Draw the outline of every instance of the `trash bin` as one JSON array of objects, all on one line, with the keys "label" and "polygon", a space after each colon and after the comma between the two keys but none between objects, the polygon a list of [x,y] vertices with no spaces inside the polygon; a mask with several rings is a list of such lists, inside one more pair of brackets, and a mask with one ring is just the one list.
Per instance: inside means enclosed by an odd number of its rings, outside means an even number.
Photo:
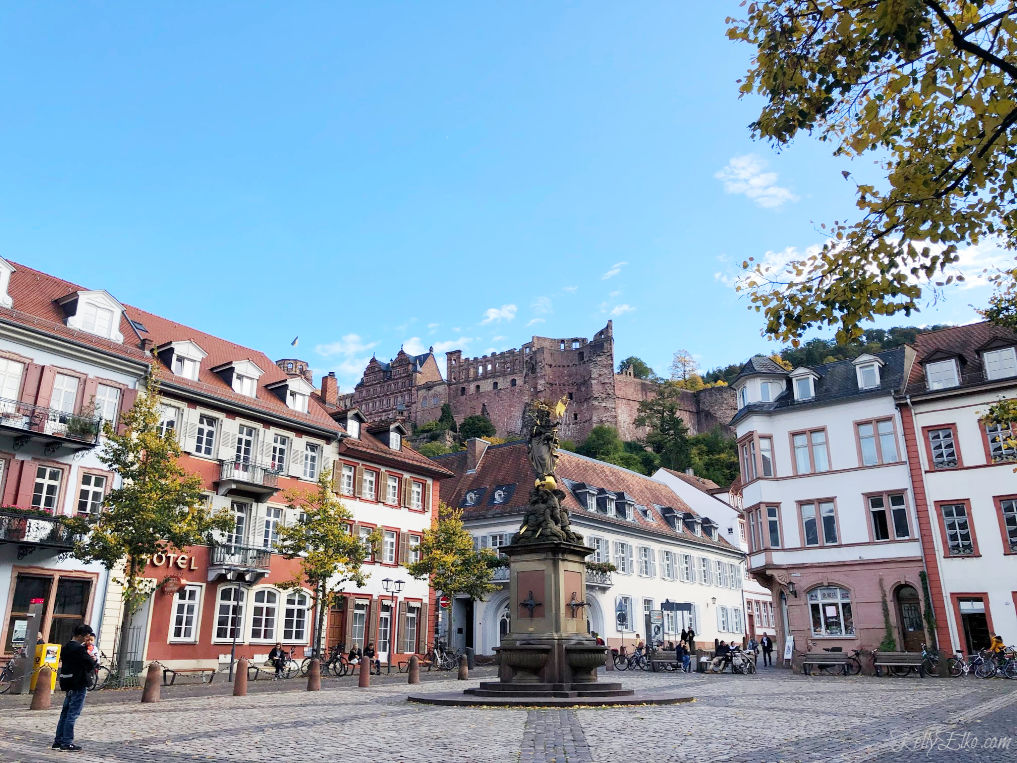
[{"label": "trash bin", "polygon": [[467,667],[470,671],[474,669],[475,659],[475,653],[473,647],[465,647],[465,653],[467,660]]},{"label": "trash bin", "polygon": [[34,692],[39,672],[43,664],[49,665],[51,672],[51,690],[55,690],[56,686],[61,646],[59,644],[43,643],[36,646],[35,656],[30,684],[30,690]]},{"label": "trash bin", "polygon": [[703,655],[699,655],[697,661],[697,666],[696,671],[699,673],[705,673],[711,661],[709,657]]}]

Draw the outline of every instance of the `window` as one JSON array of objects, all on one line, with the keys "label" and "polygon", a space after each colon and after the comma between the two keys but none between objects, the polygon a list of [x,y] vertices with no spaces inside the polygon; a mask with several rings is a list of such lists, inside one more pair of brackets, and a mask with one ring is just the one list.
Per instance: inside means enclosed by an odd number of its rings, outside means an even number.
[{"label": "window", "polygon": [[37,466],[36,477],[34,485],[31,508],[55,512],[63,472],[57,468],[45,466]]},{"label": "window", "polygon": [[270,468],[274,471],[282,473],[286,471],[286,467],[288,454],[289,438],[276,434],[273,439]]},{"label": "window", "polygon": [[1017,375],[1017,357],[1014,346],[1002,349],[987,351],[983,354],[983,360],[986,377],[989,380],[1012,377]]},{"label": "window", "polygon": [[82,475],[77,510],[79,514],[96,514],[100,511],[104,498],[107,479],[105,475],[86,473]]},{"label": "window", "polygon": [[419,562],[421,558],[421,553],[420,546],[421,540],[420,536],[410,535],[408,545],[409,559],[408,561],[412,563]]},{"label": "window", "polygon": [[730,627],[728,607],[724,606],[720,606],[718,609],[718,630],[722,632],[729,632],[731,628]]},{"label": "window", "polygon": [[715,584],[721,587],[728,587],[728,583],[726,575],[727,573],[727,569],[725,564],[719,560],[714,560],[714,578]]},{"label": "window", "polygon": [[959,383],[956,360],[952,359],[934,362],[925,364],[925,371],[928,389],[934,390],[957,386]]},{"label": "window", "polygon": [[220,589],[218,600],[216,635],[217,640],[232,640],[235,634],[239,639],[240,635],[239,628],[244,619],[244,608],[246,596],[245,591],[237,586],[228,586]]},{"label": "window", "polygon": [[377,476],[376,472],[364,469],[362,479],[361,498],[369,500],[375,500],[376,494],[376,482]]},{"label": "window", "polygon": [[170,640],[175,641],[196,641],[198,603],[201,590],[201,586],[193,585],[188,585],[179,589],[174,596]]},{"label": "window", "polygon": [[234,374],[233,385],[234,391],[240,394],[250,397],[256,397],[257,387],[257,381],[254,377],[246,376],[238,374]]},{"label": "window", "polygon": [[873,540],[878,541],[910,538],[910,533],[908,515],[904,493],[895,493],[869,496],[868,500]]},{"label": "window", "polygon": [[352,644],[361,648],[366,647],[365,635],[367,612],[367,602],[357,601],[354,607],[352,625]]},{"label": "window", "polygon": [[794,387],[795,399],[799,401],[808,400],[814,397],[813,378],[810,376],[799,377],[794,379]]},{"label": "window", "polygon": [[892,420],[888,419],[859,423],[856,428],[861,456],[862,465],[868,466],[877,464],[894,462],[898,460],[896,439]]},{"label": "window", "polygon": [[160,435],[164,437],[170,434],[175,434],[177,427],[180,413],[177,408],[160,403],[159,408],[159,421],[157,429]]},{"label": "window", "polygon": [[362,527],[360,529],[360,536],[361,542],[366,552],[367,557],[365,561],[374,561],[374,547],[369,537],[372,532],[372,528]]},{"label": "window", "polygon": [[198,455],[213,456],[216,442],[217,419],[206,415],[201,415],[198,422],[195,451]]},{"label": "window", "polygon": [[406,609],[405,613],[400,637],[402,645],[400,651],[404,653],[412,653],[417,651],[417,636],[419,607],[409,603]]},{"label": "window", "polygon": [[622,632],[635,630],[633,615],[633,608],[631,596],[617,596],[615,609],[616,613],[616,622],[617,630]]},{"label": "window", "polygon": [[589,536],[590,545],[594,550],[592,556],[592,561],[598,563],[610,562],[610,557],[607,542],[603,538],[596,536]]},{"label": "window", "polygon": [[748,404],[747,393],[747,387],[743,387],[738,390],[738,398],[739,408],[744,408]]},{"label": "window", "polygon": [[762,542],[759,527],[758,512],[754,511],[749,513],[749,539],[750,551],[756,551],[762,549]]},{"label": "window", "polygon": [[243,546],[246,540],[247,522],[250,506],[246,503],[232,502],[232,509],[235,521],[233,530],[227,536],[226,543],[230,546]]},{"label": "window", "polygon": [[779,506],[768,506],[766,509],[766,519],[769,547],[774,548],[781,548],[781,540],[779,510]]},{"label": "window", "polygon": [[359,439],[360,435],[360,421],[354,417],[349,417],[347,420],[347,427],[346,425],[347,432],[352,438]]},{"label": "window", "polygon": [[174,374],[192,380],[197,380],[199,372],[199,362],[191,358],[185,357],[178,352],[174,352],[173,357],[173,370]]},{"label": "window", "polygon": [[305,593],[298,591],[293,591],[286,596],[284,610],[282,640],[286,642],[305,642],[307,638],[307,615],[309,607],[309,599]]},{"label": "window", "polygon": [[783,390],[783,386],[781,383],[772,381],[763,381],[760,386],[761,388],[761,402],[772,402],[780,395]]},{"label": "window", "polygon": [[273,550],[278,542],[278,528],[282,521],[283,510],[281,508],[267,507],[265,517],[263,539],[263,547]]},{"label": "window", "polygon": [[963,503],[940,504],[940,509],[948,556],[969,556],[975,553],[972,531],[970,526],[967,505]]},{"label": "window", "polygon": [[799,504],[803,531],[803,546],[833,545],[838,543],[838,537],[835,507],[833,501],[820,501],[818,502],[806,502]]},{"label": "window", "polygon": [[[24,364],[4,358],[0,358],[0,397],[5,402],[11,402],[18,401],[20,396],[21,381],[24,369]],[[13,410],[9,405],[5,410]]]},{"label": "window", "polygon": [[705,557],[700,557],[700,570],[699,581],[705,585],[712,585],[713,583],[712,566],[709,559]]},{"label": "window", "polygon": [[655,576],[655,562],[652,549],[644,546],[639,546],[639,576],[650,577]]},{"label": "window", "polygon": [[120,389],[108,385],[98,384],[96,389],[94,405],[95,414],[116,427],[120,404]]},{"label": "window", "polygon": [[489,547],[494,550],[500,553],[501,547],[508,545],[508,539],[506,533],[494,533],[489,536]]},{"label": "window", "polygon": [[679,579],[683,582],[696,583],[696,573],[694,561],[694,557],[689,554],[680,554]]},{"label": "window", "polygon": [[307,413],[308,411],[309,396],[295,390],[288,390],[287,398],[288,402],[288,407],[299,412]]},{"label": "window", "polygon": [[83,331],[110,339],[113,330],[114,314],[112,310],[87,302],[81,308],[82,314],[79,326]]},{"label": "window", "polygon": [[1006,498],[998,501],[1000,514],[1000,522],[1004,537],[1004,550],[1013,553],[1017,553],[1017,499],[1013,498]]},{"label": "window", "polygon": [[76,403],[79,380],[77,377],[57,373],[54,378],[52,393],[50,400],[50,408],[62,412],[74,412]]},{"label": "window", "polygon": [[808,601],[810,606],[812,634],[818,636],[839,636],[854,635],[854,630],[849,592],[845,589],[834,586],[829,586],[811,590],[808,594]]},{"label": "window", "polygon": [[423,493],[424,487],[423,483],[413,481],[411,489],[411,494],[410,509],[423,510]]},{"label": "window", "polygon": [[399,501],[399,477],[388,475],[386,479],[386,503],[396,505]]},{"label": "window", "polygon": [[760,456],[761,476],[766,477],[771,477],[775,476],[772,437],[759,437],[759,450]]},{"label": "window", "polygon": [[661,551],[661,557],[662,577],[666,580],[674,580],[676,576],[675,573],[675,561],[673,552],[667,550]]},{"label": "window", "polygon": [[931,453],[932,466],[936,469],[951,468],[958,466],[958,455],[955,447],[954,432],[952,428],[936,428],[927,430],[928,440]]},{"label": "window", "polygon": [[871,389],[880,386],[880,377],[877,363],[868,363],[857,366],[856,372],[859,389]]},{"label": "window", "polygon": [[614,546],[614,550],[615,564],[619,573],[626,574],[631,574],[633,571],[633,550],[631,544],[626,543],[619,541],[615,541]]},{"label": "window", "polygon": [[256,592],[253,598],[251,628],[251,641],[274,641],[278,606],[278,595],[275,591],[263,589]]},{"label": "window", "polygon": [[983,425],[991,461],[995,463],[1007,462],[1017,459],[1017,444],[1013,441],[1017,438],[1017,434],[1012,426],[1006,426],[987,423]]},{"label": "window", "polygon": [[749,439],[740,446],[740,459],[742,463],[742,474],[744,482],[751,482],[757,478],[756,450],[754,440]]},{"label": "window", "polygon": [[792,439],[797,474],[807,474],[829,470],[829,458],[827,448],[826,430],[819,429],[793,434]]},{"label": "window", "polygon": [[378,622],[377,639],[378,652],[383,655],[389,654],[390,649],[390,643],[392,616],[392,607],[389,601],[381,602]]},{"label": "window", "polygon": [[349,465],[343,465],[341,472],[341,481],[340,490],[343,495],[352,496],[354,492],[354,478],[355,470],[353,466]]},{"label": "window", "polygon": [[400,450],[401,446],[401,434],[397,431],[390,431],[389,436],[389,447],[394,450]]},{"label": "window", "polygon": [[309,480],[317,480],[319,474],[320,454],[321,447],[318,444],[310,443],[305,444],[303,467],[303,478]]},{"label": "window", "polygon": [[396,561],[397,536],[396,532],[390,531],[385,531],[383,535],[382,562],[385,564],[395,565]]}]

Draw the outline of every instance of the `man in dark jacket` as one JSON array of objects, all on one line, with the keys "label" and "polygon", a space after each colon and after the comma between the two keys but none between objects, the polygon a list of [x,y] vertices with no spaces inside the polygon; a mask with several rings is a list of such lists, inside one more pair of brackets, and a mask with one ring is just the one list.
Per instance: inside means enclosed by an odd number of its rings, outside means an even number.
[{"label": "man in dark jacket", "polygon": [[768,634],[764,634],[760,640],[759,644],[762,651],[764,666],[772,666],[772,659],[773,643]]},{"label": "man in dark jacket", "polygon": [[64,751],[80,751],[82,748],[74,743],[74,725],[83,708],[90,676],[98,665],[88,652],[85,643],[94,633],[90,626],[83,624],[75,627],[72,640],[62,647],[59,677],[60,688],[66,692],[52,748]]},{"label": "man in dark jacket", "polygon": [[363,652],[363,657],[369,661],[369,666],[373,666],[373,669],[369,669],[369,672],[374,672],[379,676],[381,673],[381,669],[380,661],[376,656],[375,648],[372,641]]}]

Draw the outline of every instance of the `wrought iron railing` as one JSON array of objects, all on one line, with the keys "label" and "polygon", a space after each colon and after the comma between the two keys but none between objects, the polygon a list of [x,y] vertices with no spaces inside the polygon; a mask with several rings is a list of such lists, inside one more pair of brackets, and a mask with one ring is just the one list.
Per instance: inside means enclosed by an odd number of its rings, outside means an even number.
[{"label": "wrought iron railing", "polygon": [[612,573],[599,571],[587,570],[586,577],[586,581],[587,585],[613,586]]},{"label": "wrought iron railing", "polygon": [[274,488],[278,486],[279,471],[275,469],[240,459],[220,460],[220,480],[231,480],[240,481],[250,484]]},{"label": "wrought iron railing", "polygon": [[70,412],[57,409],[29,404],[15,400],[0,398],[0,426],[24,431],[28,433],[61,438],[90,445],[97,443],[102,421],[101,417]]},{"label": "wrought iron railing", "polygon": [[16,543],[30,545],[48,546],[68,549],[72,547],[76,536],[58,517],[41,513],[12,510],[0,510],[0,542]]},{"label": "wrought iron railing", "polygon": [[510,572],[508,567],[498,567],[493,570],[492,581],[497,583],[506,582],[510,579]]},{"label": "wrought iron railing", "polygon": [[270,568],[271,550],[263,547],[244,546],[225,544],[214,544],[211,550],[210,566],[223,567],[233,567],[245,569],[261,569],[266,570]]}]

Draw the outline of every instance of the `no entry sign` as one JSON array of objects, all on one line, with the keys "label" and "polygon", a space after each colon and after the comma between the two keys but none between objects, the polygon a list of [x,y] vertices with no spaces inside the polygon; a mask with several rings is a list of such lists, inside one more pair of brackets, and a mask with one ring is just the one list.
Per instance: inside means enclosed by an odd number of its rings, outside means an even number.
[{"label": "no entry sign", "polygon": [[451,600],[447,595],[443,595],[439,597],[438,603],[441,608],[448,609],[451,605]]}]

